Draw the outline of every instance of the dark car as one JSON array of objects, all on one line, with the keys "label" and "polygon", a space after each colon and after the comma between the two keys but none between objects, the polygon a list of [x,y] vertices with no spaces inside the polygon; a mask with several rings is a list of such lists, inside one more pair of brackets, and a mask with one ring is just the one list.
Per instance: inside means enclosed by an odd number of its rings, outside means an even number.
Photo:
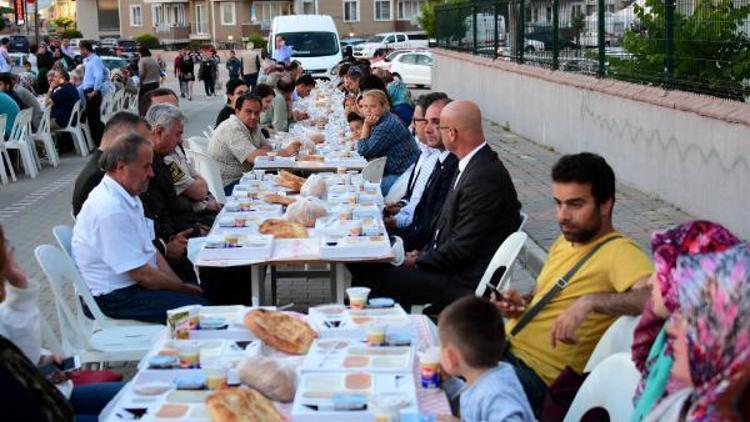
[{"label": "dark car", "polygon": [[117,47],[121,49],[121,51],[129,53],[133,53],[136,52],[137,47],[137,43],[135,41],[129,40],[118,40],[117,43]]},{"label": "dark car", "polygon": [[366,40],[362,38],[342,38],[344,39],[340,39],[340,44],[342,48],[346,46],[354,46],[366,42]]},{"label": "dark car", "polygon": [[[541,25],[527,25],[525,35],[527,39],[534,40],[544,43],[545,50],[551,51],[553,47],[553,31],[551,26]],[[558,45],[560,50],[569,49],[579,49],[580,47],[575,41],[575,39],[570,32],[569,28],[561,28],[558,33]]]},{"label": "dark car", "polygon": [[24,36],[15,35],[9,37],[10,42],[9,47],[9,52],[14,52],[29,53],[29,49],[30,47],[28,39]]}]

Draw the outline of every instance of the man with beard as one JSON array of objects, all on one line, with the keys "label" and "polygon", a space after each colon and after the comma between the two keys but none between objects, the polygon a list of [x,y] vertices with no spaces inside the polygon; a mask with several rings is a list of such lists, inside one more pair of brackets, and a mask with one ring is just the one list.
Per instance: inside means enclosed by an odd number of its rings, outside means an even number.
[{"label": "man with beard", "polygon": [[[498,296],[493,293],[493,299],[505,318],[510,319],[506,325],[510,346],[504,360],[513,365],[535,412],[539,410],[548,387],[567,366],[580,374],[596,344],[609,326],[620,315],[640,315],[649,296],[648,279],[653,269],[650,260],[633,241],[624,237],[613,228],[612,215],[615,198],[615,176],[611,167],[598,154],[585,153],[563,156],[552,169],[553,195],[557,210],[557,219],[562,233],[550,248],[546,262],[537,279],[536,289],[531,295],[523,297],[513,290],[507,290]],[[595,251],[567,282],[518,333],[512,333],[526,311],[534,307],[561,281],[586,256]]]}]

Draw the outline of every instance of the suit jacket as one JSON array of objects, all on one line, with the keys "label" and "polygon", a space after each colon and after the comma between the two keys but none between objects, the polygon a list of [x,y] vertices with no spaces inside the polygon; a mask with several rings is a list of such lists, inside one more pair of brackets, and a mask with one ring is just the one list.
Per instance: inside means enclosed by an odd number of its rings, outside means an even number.
[{"label": "suit jacket", "polygon": [[431,227],[433,222],[440,212],[445,202],[445,200],[452,187],[452,182],[457,170],[458,160],[453,154],[449,154],[445,159],[442,164],[438,161],[436,163],[436,169],[433,173],[428,181],[423,194],[415,209],[411,225],[407,228],[404,234],[404,241],[406,250],[422,249],[430,241]]},{"label": "suit jacket", "polygon": [[517,230],[520,224],[520,204],[512,181],[508,172],[494,151],[487,144],[473,156],[461,175],[457,185],[449,192],[439,215],[433,226],[432,238],[417,261],[418,267],[426,267],[449,275],[461,286],[473,291],[495,252],[506,237]]}]

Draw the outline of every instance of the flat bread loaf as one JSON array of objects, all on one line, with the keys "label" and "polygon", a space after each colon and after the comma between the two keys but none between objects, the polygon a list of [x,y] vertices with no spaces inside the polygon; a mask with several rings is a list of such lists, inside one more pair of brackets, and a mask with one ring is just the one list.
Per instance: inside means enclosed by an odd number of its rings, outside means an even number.
[{"label": "flat bread loaf", "polygon": [[295,198],[290,197],[277,194],[267,194],[262,198],[267,202],[273,204],[279,204],[287,206],[295,202]]},{"label": "flat bread loaf", "polygon": [[273,403],[256,390],[243,386],[236,388],[226,388],[220,389],[209,395],[205,401],[208,414],[213,422],[283,422],[284,419]]},{"label": "flat bread loaf", "polygon": [[307,229],[302,224],[280,219],[266,219],[259,227],[258,229],[261,234],[271,234],[277,239],[304,238],[308,237]]},{"label": "flat bread loaf", "polygon": [[298,192],[306,180],[307,179],[302,177],[294,175],[290,172],[284,170],[280,170],[279,175],[275,178],[275,182],[279,185],[286,188],[290,189],[293,191]]},{"label": "flat bread loaf", "polygon": [[272,311],[261,309],[257,309],[249,312],[245,315],[244,322],[246,327],[265,343],[274,348],[285,353],[296,355],[301,355],[306,354],[317,335],[317,333],[305,322],[278,311]]}]

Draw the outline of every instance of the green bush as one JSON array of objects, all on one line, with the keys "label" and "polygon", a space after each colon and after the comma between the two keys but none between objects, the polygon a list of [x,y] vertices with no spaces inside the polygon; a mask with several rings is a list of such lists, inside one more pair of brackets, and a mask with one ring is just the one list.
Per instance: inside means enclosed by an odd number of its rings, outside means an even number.
[{"label": "green bush", "polygon": [[266,40],[264,39],[262,35],[255,33],[256,34],[252,34],[249,38],[249,42],[253,43],[256,49],[260,49],[262,50],[266,48],[267,44]]},{"label": "green bush", "polygon": [[158,38],[153,35],[149,34],[142,34],[135,39],[140,45],[152,49],[159,48],[159,42]]},{"label": "green bush", "polygon": [[62,36],[65,38],[83,38],[83,34],[81,32],[76,29],[67,29],[62,32]]}]

